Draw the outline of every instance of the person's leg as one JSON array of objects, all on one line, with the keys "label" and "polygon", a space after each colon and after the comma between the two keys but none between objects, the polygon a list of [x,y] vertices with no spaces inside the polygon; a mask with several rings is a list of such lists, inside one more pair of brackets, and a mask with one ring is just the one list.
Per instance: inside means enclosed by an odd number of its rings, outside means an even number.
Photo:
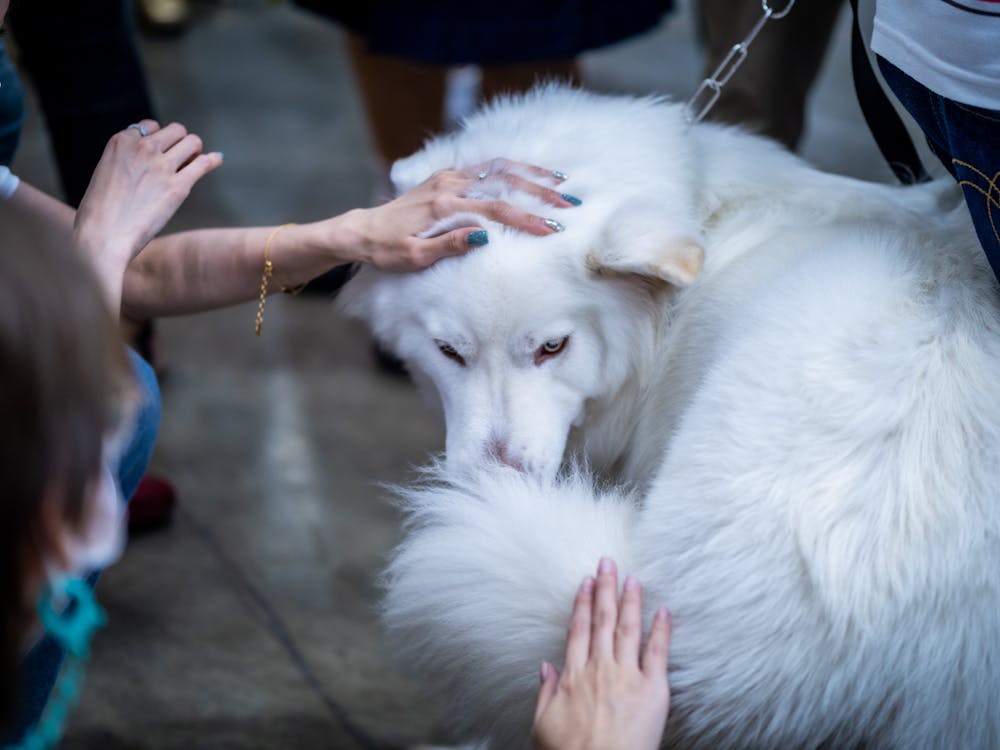
[{"label": "person's leg", "polygon": [[[794,150],[803,132],[807,96],[822,63],[836,21],[844,0],[813,0],[793,7],[786,17],[768,22],[749,49],[745,62],[726,85],[708,118],[720,122],[745,125],[750,129],[777,139]],[[763,13],[760,0],[697,0],[696,6],[705,49],[705,76],[710,75],[734,46],[745,38]],[[770,4],[778,11],[785,6],[785,0],[776,0]]]},{"label": "person's leg", "polygon": [[961,104],[933,92],[881,57],[878,63],[883,76],[893,92],[924,132],[931,148],[961,187],[981,245],[996,276],[1000,281],[1000,140],[996,137],[1000,129],[1000,112]]},{"label": "person's leg", "polygon": [[132,497],[150,461],[161,421],[161,398],[156,375],[151,365],[134,351],[129,349],[129,353],[141,398],[135,425],[127,445],[120,458],[116,476],[124,498],[128,499]]},{"label": "person's leg", "polygon": [[384,55],[373,54],[367,51],[365,39],[358,34],[349,34],[349,47],[352,63],[362,96],[369,125],[377,153],[387,166],[398,159],[411,154],[420,148],[427,137],[440,132],[443,126],[443,107],[447,68],[443,66],[419,63]]},{"label": "person's leg", "polygon": [[24,119],[24,109],[23,92],[17,72],[9,57],[4,38],[0,34],[0,166],[10,166],[19,142],[19,138]]},{"label": "person's leg", "polygon": [[[148,465],[159,428],[161,413],[161,400],[155,374],[151,366],[134,352],[129,350],[140,398],[135,425],[118,464],[116,476],[124,498],[131,498]],[[51,637],[46,636],[32,647],[21,663],[21,708],[18,724],[9,735],[0,731],[0,747],[18,741],[39,721],[57,679],[64,655],[62,650]],[[99,570],[88,576],[88,583],[95,586],[100,574]]]},{"label": "person's leg", "polygon": [[22,60],[38,92],[48,127],[66,200],[75,206],[79,204],[109,138],[129,124],[153,116],[153,108],[138,53],[134,44],[127,0],[32,0],[13,3],[8,19],[18,42]]}]

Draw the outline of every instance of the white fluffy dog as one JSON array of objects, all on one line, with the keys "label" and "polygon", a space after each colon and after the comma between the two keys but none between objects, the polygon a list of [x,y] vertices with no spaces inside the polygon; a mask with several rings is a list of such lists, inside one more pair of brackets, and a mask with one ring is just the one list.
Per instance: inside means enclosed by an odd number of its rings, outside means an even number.
[{"label": "white fluffy dog", "polygon": [[[498,154],[567,171],[566,191],[582,198],[583,206],[557,213],[567,231],[539,239],[489,225],[489,246],[410,276],[363,272],[346,290],[344,305],[406,359],[417,381],[438,400],[447,424],[446,461],[406,497],[409,530],[388,571],[385,618],[401,654],[427,683],[453,699],[456,726],[465,736],[491,738],[496,749],[526,746],[540,660],[560,661],[571,595],[602,554],[645,582],[647,611],[665,602],[675,614],[667,746],[705,748],[1000,748],[1000,296],[963,210],[939,206],[955,193],[938,185],[898,189],[820,173],[767,141],[721,126],[699,125],[685,132],[679,106],[651,99],[609,98],[549,87],[492,106],[393,169],[397,188],[406,189],[442,167],[471,165]],[[480,186],[545,216],[556,211],[487,180]]]}]

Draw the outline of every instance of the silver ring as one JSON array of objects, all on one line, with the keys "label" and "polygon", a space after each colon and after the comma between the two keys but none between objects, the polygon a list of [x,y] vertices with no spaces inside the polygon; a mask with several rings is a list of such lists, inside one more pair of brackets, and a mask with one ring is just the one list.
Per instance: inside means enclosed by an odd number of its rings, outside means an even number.
[{"label": "silver ring", "polygon": [[141,137],[145,137],[149,135],[149,133],[146,127],[140,123],[134,123],[129,125],[128,125],[126,129],[134,129],[139,132]]},{"label": "silver ring", "polygon": [[486,171],[479,171],[476,176],[479,181],[481,181],[485,180],[488,176],[488,172]]}]

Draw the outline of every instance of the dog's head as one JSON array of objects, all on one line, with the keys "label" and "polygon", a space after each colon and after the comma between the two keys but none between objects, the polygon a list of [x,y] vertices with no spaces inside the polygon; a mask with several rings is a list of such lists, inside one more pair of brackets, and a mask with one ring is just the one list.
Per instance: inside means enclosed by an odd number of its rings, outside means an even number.
[{"label": "dog's head", "polygon": [[649,360],[664,298],[677,285],[687,284],[699,274],[703,251],[692,239],[641,230],[642,212],[618,213],[614,227],[596,234],[575,222],[565,232],[538,239],[490,225],[490,244],[461,258],[445,259],[422,273],[394,275],[365,269],[345,288],[340,305],[349,315],[367,320],[377,338],[404,360],[418,385],[441,409],[445,418],[447,462],[464,468],[495,459],[541,476],[552,477],[561,466],[571,428],[585,425],[591,403],[613,399],[634,375],[639,362]]},{"label": "dog's head", "polygon": [[[484,196],[502,198],[536,214],[557,217],[567,229],[540,239],[480,220],[489,233],[490,243],[459,258],[444,259],[422,273],[395,275],[365,269],[345,288],[340,306],[350,315],[368,321],[376,336],[406,362],[418,386],[439,405],[445,418],[447,463],[470,467],[493,458],[539,475],[552,476],[559,470],[574,426],[586,435],[592,413],[602,412],[605,419],[624,421],[614,403],[643,361],[651,357],[665,298],[698,276],[702,263],[699,228],[692,217],[693,169],[683,139],[680,110],[653,100],[614,99],[548,86],[520,99],[502,100],[470,119],[462,132],[431,141],[423,151],[394,165],[392,176],[398,190],[409,189],[441,167],[474,164],[499,154],[530,163],[554,163],[572,174],[562,188],[584,200],[579,208],[557,210],[521,193]],[[453,226],[473,224],[465,218]]]}]

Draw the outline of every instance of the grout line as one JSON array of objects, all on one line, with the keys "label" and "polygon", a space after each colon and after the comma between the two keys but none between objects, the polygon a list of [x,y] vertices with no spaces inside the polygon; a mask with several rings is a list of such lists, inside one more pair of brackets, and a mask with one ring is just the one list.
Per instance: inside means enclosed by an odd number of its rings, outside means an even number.
[{"label": "grout line", "polygon": [[295,668],[335,721],[354,741],[362,750],[379,750],[381,746],[351,718],[349,714],[327,691],[297,644],[287,624],[266,596],[235,561],[227,554],[212,530],[180,506],[179,515],[212,553],[235,589],[249,599],[263,620],[267,631],[283,649]]}]

